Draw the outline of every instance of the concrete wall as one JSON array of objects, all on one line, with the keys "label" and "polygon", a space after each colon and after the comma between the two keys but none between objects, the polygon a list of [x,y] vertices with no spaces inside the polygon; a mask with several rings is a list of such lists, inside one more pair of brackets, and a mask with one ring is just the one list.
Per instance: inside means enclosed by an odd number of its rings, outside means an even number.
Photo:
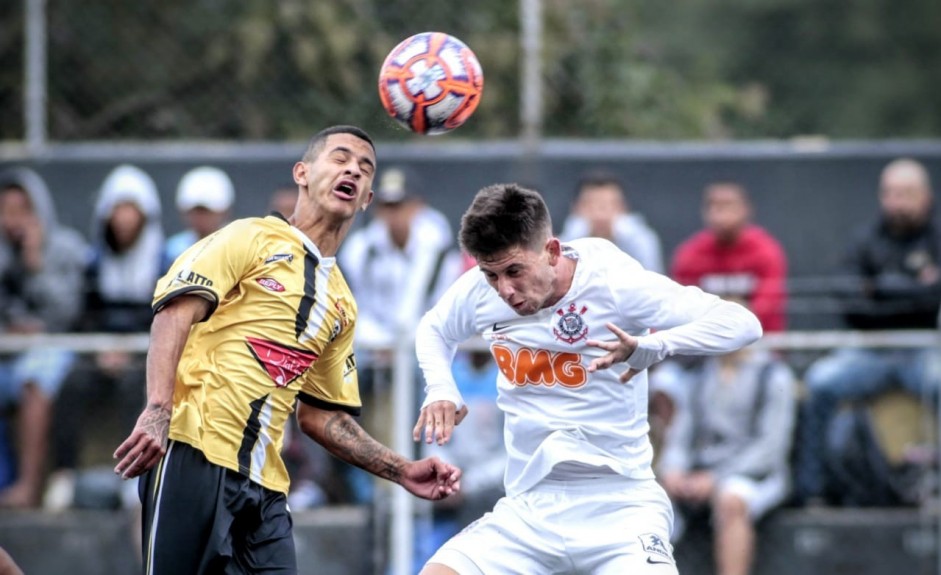
[{"label": "concrete wall", "polygon": [[[898,574],[927,575],[939,573],[937,515],[920,513],[915,509],[822,510],[782,510],[771,516],[761,527],[758,552],[754,572],[758,575],[879,575]],[[4,512],[0,516],[0,544],[16,559],[27,575],[112,575],[139,572],[132,540],[139,535],[129,516],[121,512],[74,511],[62,514]],[[386,572],[372,569],[373,557],[383,553],[373,545],[368,510],[361,508],[342,507],[295,513],[295,535],[300,575],[369,575]],[[709,532],[693,531],[676,548],[677,563],[683,575],[708,575],[713,573]]]},{"label": "concrete wall", "polygon": [[[99,511],[71,511],[62,513],[18,512],[4,510],[0,516],[0,545],[12,555],[26,575],[115,575],[141,572],[135,544],[140,532],[130,515],[123,512]],[[300,575],[365,575],[371,573],[372,549],[368,509],[355,507],[338,507],[294,514],[295,540]]]}]

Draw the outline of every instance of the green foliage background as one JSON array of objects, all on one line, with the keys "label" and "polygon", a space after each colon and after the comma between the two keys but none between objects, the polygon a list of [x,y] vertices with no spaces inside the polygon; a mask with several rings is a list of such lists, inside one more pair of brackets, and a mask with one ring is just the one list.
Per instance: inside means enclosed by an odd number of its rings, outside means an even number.
[{"label": "green foliage background", "polygon": [[[474,49],[485,70],[485,93],[479,110],[454,138],[514,138],[519,135],[520,53],[518,3],[499,0],[419,2],[400,0],[165,0],[154,2],[48,0],[49,135],[52,140],[193,139],[283,140],[305,138],[313,128],[338,122],[359,124],[384,141],[414,138],[391,121],[379,107],[375,76],[386,53],[405,36],[435,29],[456,35]],[[941,135],[941,6],[937,0],[685,0],[681,3],[646,0],[543,0],[544,47],[543,52],[544,133],[546,137],[676,139],[786,138],[801,135],[822,135],[834,138],[933,138]],[[25,0],[0,4],[0,139],[23,139],[23,16]]]}]

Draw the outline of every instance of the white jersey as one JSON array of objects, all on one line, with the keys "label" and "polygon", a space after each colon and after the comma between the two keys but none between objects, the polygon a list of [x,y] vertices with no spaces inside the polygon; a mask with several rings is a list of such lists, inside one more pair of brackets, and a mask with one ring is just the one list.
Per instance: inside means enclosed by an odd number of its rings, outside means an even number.
[{"label": "white jersey", "polygon": [[[448,368],[456,347],[474,335],[481,335],[488,343],[501,372],[497,379],[499,407],[505,412],[504,433],[508,456],[505,483],[508,496],[525,492],[564,462],[568,464],[557,469],[605,468],[629,478],[652,478],[652,448],[648,439],[646,370],[622,385],[617,378],[629,367],[642,370],[673,354],[701,355],[727,353],[755,341],[761,334],[760,325],[751,311],[690,286],[684,287],[662,275],[648,271],[606,239],[573,240],[562,247],[564,256],[578,260],[570,289],[559,302],[530,316],[519,316],[499,296],[476,267],[463,275],[422,319],[416,337],[417,356],[427,382],[425,405],[438,400],[450,400],[460,407],[463,402]],[[586,371],[591,361],[607,352],[585,344],[588,339],[612,340],[614,336],[605,326],[609,321],[638,338],[639,346],[626,363],[590,374]]]}]

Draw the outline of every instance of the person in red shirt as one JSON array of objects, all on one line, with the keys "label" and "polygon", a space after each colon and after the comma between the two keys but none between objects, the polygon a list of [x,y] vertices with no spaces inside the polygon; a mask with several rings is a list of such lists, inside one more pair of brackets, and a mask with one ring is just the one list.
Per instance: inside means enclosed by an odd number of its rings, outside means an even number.
[{"label": "person in red shirt", "polygon": [[671,268],[671,275],[678,283],[699,286],[705,291],[715,293],[738,293],[746,296],[750,307],[757,316],[766,332],[783,331],[786,323],[786,290],[787,258],[779,242],[765,230],[751,222],[752,210],[747,191],[742,185],[732,182],[716,182],[705,187],[702,212],[705,228],[682,243],[675,252]]}]

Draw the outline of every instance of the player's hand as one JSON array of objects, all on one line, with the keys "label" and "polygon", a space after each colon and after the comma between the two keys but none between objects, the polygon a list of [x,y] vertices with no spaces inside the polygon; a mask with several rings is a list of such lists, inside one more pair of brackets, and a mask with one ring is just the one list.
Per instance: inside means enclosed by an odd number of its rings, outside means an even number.
[{"label": "player's hand", "polygon": [[443,400],[431,403],[423,408],[413,429],[413,441],[421,441],[423,434],[426,445],[436,440],[438,445],[443,445],[450,440],[454,426],[460,424],[469,411],[466,405],[457,411],[454,402]]},{"label": "player's hand", "polygon": [[153,467],[165,455],[171,414],[171,409],[161,405],[151,404],[146,407],[139,417],[134,429],[130,435],[115,451],[113,457],[120,460],[114,469],[115,473],[120,475],[124,479],[136,477]]},{"label": "player's hand", "polygon": [[[616,363],[624,362],[630,357],[638,346],[638,342],[636,338],[609,322],[605,326],[617,336],[617,340],[605,341],[590,339],[586,341],[587,345],[605,350],[609,353],[601,357],[593,360],[588,367],[588,372],[593,373],[601,369],[608,369]],[[620,383],[625,383],[641,371],[631,368],[619,376]]]},{"label": "player's hand", "polygon": [[460,491],[460,480],[462,473],[460,469],[453,465],[444,462],[436,457],[430,457],[417,461],[409,462],[402,470],[400,484],[412,494],[425,499],[438,500],[445,498],[452,494]]}]

